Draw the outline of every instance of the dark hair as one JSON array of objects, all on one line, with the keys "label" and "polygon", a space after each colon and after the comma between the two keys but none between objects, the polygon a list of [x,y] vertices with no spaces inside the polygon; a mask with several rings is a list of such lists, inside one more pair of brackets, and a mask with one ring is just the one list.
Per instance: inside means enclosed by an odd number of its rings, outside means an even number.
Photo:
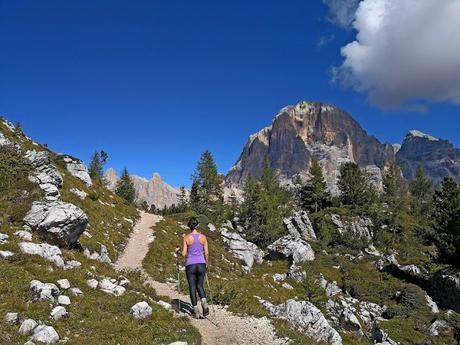
[{"label": "dark hair", "polygon": [[194,230],[199,226],[199,221],[196,217],[192,217],[188,222],[188,226],[192,232]]}]

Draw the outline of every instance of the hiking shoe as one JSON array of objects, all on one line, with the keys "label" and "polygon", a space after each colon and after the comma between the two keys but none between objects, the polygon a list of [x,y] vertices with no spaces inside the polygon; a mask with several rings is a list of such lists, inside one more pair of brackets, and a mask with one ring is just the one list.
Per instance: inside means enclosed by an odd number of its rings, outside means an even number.
[{"label": "hiking shoe", "polygon": [[205,317],[209,315],[209,308],[207,303],[206,298],[202,298],[201,301],[203,312],[203,316],[205,316]]},{"label": "hiking shoe", "polygon": [[194,306],[193,308],[193,312],[192,316],[196,319],[200,319],[200,313],[198,307],[199,306]]}]

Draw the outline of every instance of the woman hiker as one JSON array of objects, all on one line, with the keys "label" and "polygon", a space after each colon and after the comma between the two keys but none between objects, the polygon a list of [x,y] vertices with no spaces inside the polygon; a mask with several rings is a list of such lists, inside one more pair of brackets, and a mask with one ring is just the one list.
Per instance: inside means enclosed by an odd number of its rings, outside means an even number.
[{"label": "woman hiker", "polygon": [[[201,300],[202,310],[202,315],[205,316],[209,315],[209,308],[206,299],[206,294],[203,286],[207,270],[208,256],[208,244],[206,236],[202,234],[198,231],[199,221],[197,218],[193,217],[187,222],[191,232],[183,237],[182,256],[186,257],[186,274],[189,287],[190,297],[191,303],[193,307],[194,318],[201,318],[197,304],[197,299],[196,295],[197,291]],[[179,252],[180,248],[178,246],[175,252]]]}]

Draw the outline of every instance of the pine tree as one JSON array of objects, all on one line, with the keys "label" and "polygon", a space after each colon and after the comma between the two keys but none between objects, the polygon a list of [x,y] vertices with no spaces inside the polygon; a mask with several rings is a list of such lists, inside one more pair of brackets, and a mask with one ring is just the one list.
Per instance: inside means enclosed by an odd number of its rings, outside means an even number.
[{"label": "pine tree", "polygon": [[210,151],[206,150],[201,156],[196,169],[192,177],[192,191],[190,199],[192,206],[196,212],[205,214],[215,221],[219,220],[222,216],[224,212],[223,195],[223,190],[222,186],[223,178],[218,172],[214,159]]},{"label": "pine tree", "polygon": [[365,215],[369,213],[371,208],[375,203],[377,198],[377,193],[370,181],[368,174],[364,171],[356,164],[351,162],[348,162],[341,165],[340,170],[340,176],[338,181],[338,185],[340,192],[340,200],[342,204],[349,208],[353,212],[361,215]]},{"label": "pine tree", "polygon": [[328,204],[330,196],[329,192],[327,190],[327,185],[323,175],[321,167],[317,159],[312,158],[309,170],[310,176],[310,180],[306,184],[301,187],[299,194],[300,201],[300,205],[302,208],[311,212],[317,212]]},{"label": "pine tree", "polygon": [[92,157],[91,162],[89,168],[89,174],[91,178],[94,182],[101,183],[101,185],[104,181],[103,171],[108,157],[107,153],[105,151],[101,150],[100,152],[96,151]]},{"label": "pine tree", "polygon": [[132,181],[128,171],[127,168],[124,168],[119,181],[117,182],[116,189],[116,194],[124,199],[129,203],[133,203],[135,198],[135,189],[133,181]]},{"label": "pine tree", "polygon": [[432,183],[426,175],[425,175],[423,167],[421,165],[417,165],[416,172],[414,180],[410,181],[410,192],[413,198],[412,206],[414,215],[422,222],[426,219],[425,215],[430,212],[431,200],[433,186]]},{"label": "pine tree", "polygon": [[186,190],[184,186],[181,186],[180,189],[180,193],[178,196],[178,203],[177,207],[179,212],[184,212],[188,209],[189,205],[189,199],[187,195]]},{"label": "pine tree", "polygon": [[444,177],[440,190],[435,191],[433,202],[433,212],[432,217],[435,243],[438,250],[440,260],[444,262],[448,262],[460,267],[460,188],[451,176]]},{"label": "pine tree", "polygon": [[264,248],[285,234],[285,230],[283,224],[283,218],[289,215],[292,209],[292,200],[290,192],[281,186],[277,178],[275,173],[268,164],[264,164],[261,177],[259,181],[251,177],[247,179],[244,190],[244,200],[241,206],[240,219],[246,231],[246,238],[250,241]]}]

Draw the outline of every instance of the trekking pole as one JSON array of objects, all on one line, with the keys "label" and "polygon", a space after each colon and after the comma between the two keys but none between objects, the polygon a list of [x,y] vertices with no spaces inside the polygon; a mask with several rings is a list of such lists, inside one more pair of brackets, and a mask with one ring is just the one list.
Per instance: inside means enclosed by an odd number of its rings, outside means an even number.
[{"label": "trekking pole", "polygon": [[211,308],[214,314],[215,314],[214,305],[212,295],[212,293],[208,277],[208,275],[206,272],[206,280],[208,287],[210,299]]},{"label": "trekking pole", "polygon": [[178,296],[178,312],[180,315],[181,310],[180,289],[180,278],[179,259],[179,252],[180,248],[178,245],[176,248],[176,262],[177,278],[178,286],[177,284]]}]

